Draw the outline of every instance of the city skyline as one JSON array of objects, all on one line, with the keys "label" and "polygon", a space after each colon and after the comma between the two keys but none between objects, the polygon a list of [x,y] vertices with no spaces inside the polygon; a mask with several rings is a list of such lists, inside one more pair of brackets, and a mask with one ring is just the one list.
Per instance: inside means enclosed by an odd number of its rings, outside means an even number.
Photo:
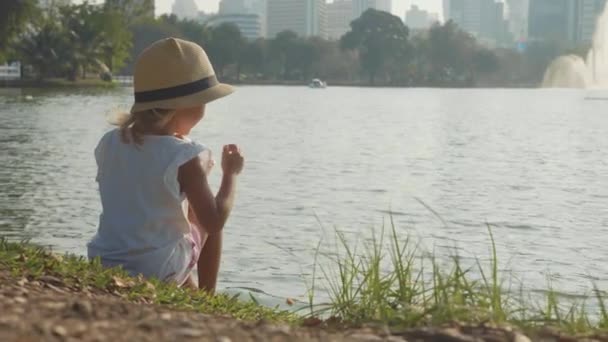
[{"label": "city skyline", "polygon": [[[442,17],[442,7],[441,0],[393,0],[393,13],[401,18],[403,18],[407,10],[413,4],[417,5],[421,8],[431,12],[435,12],[439,14],[440,18]],[[200,10],[207,12],[217,12],[220,0],[195,0]],[[171,10],[174,0],[156,0],[156,14],[159,15],[172,12]]]}]

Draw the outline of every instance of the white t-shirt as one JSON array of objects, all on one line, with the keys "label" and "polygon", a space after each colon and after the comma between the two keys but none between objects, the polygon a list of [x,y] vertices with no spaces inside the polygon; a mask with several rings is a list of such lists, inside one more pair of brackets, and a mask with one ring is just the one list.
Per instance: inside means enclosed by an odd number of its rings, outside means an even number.
[{"label": "white t-shirt", "polygon": [[187,277],[191,270],[187,268],[193,257],[191,226],[187,218],[187,202],[178,182],[178,168],[208,149],[204,146],[187,139],[182,140],[171,136],[144,136],[143,144],[125,143],[121,140],[120,130],[116,129],[104,134],[95,151],[95,156],[98,167],[97,180],[103,208],[97,233],[88,245],[89,258],[100,257],[103,265],[108,267],[121,266],[133,276],[140,274],[146,277],[155,277],[164,281],[176,281],[181,284]]}]

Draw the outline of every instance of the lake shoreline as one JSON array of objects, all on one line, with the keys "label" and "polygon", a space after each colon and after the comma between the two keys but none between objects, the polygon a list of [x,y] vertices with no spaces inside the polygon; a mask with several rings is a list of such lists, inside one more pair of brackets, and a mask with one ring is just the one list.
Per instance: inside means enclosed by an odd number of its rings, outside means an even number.
[{"label": "lake shoreline", "polygon": [[[460,342],[470,341],[527,342],[533,340],[556,341],[566,339],[572,342],[584,337],[572,337],[550,328],[537,329],[528,335],[510,325],[485,322],[476,324],[454,323],[405,329],[380,323],[350,325],[335,319],[324,321],[314,318],[306,318],[289,313],[232,300],[225,303],[222,296],[205,298],[206,309],[191,305],[188,300],[199,301],[201,293],[173,288],[169,297],[163,285],[138,278],[129,278],[119,271],[101,270],[97,264],[71,256],[61,256],[35,246],[11,243],[0,239],[0,325],[9,329],[0,329],[0,341],[41,340],[64,340],[71,338],[86,341],[130,341],[134,340],[169,341],[184,338],[205,341],[378,341],[433,341],[442,340]],[[605,340],[606,335],[584,335],[587,340]]]},{"label": "lake shoreline", "polygon": [[[0,88],[103,88],[112,88],[130,86],[132,85],[122,85],[116,82],[108,82],[95,78],[88,78],[88,79],[72,81],[61,79],[54,79],[38,80],[32,79],[10,80],[0,80]],[[406,89],[413,88],[444,89],[531,89],[538,88],[538,84],[520,84],[508,85],[480,84],[473,86],[436,86],[425,84],[405,85],[383,84],[370,85],[369,83],[352,81],[328,81],[328,87],[371,88],[402,88]],[[297,87],[308,87],[308,83],[301,81],[254,80],[224,80],[226,83],[238,86],[274,86]]]}]

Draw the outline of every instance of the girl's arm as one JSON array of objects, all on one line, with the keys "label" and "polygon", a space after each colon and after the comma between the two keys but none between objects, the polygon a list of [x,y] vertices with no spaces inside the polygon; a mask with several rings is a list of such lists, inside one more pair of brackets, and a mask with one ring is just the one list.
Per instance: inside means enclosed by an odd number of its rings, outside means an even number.
[{"label": "girl's arm", "polygon": [[224,174],[220,188],[216,196],[214,196],[210,188],[204,171],[198,157],[191,160],[180,167],[178,173],[178,179],[181,189],[185,193],[189,203],[197,219],[209,235],[213,235],[219,233],[223,228],[230,214],[234,203],[236,184],[236,174]]},{"label": "girl's arm", "polygon": [[221,186],[214,199],[205,174],[198,157],[181,166],[178,173],[178,178],[181,188],[186,194],[190,205],[190,209],[198,221],[209,235],[201,252],[198,262],[199,288],[211,293],[215,291],[220,264],[222,244],[222,230],[232,209],[234,202],[237,175],[242,171],[244,160],[240,151],[236,145],[229,145],[224,147],[222,158],[222,168],[224,172]]}]

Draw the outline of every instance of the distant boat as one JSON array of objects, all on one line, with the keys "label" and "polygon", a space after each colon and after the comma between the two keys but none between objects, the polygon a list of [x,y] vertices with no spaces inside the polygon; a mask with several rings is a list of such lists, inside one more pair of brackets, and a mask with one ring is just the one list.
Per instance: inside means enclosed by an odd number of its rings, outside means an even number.
[{"label": "distant boat", "polygon": [[585,97],[585,100],[594,101],[608,101],[608,97]]},{"label": "distant boat", "polygon": [[313,79],[309,85],[310,88],[321,89],[323,89],[327,87],[327,83],[319,79],[315,79],[317,78]]}]

